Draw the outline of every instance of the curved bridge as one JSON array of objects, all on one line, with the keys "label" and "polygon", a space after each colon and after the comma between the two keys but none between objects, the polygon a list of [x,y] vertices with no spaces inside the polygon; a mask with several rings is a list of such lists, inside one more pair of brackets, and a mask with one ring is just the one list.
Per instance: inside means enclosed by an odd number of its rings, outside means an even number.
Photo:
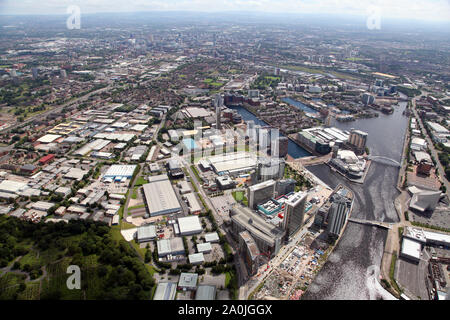
[{"label": "curved bridge", "polygon": [[401,167],[401,164],[397,161],[393,159],[387,157],[381,156],[370,156],[369,154],[368,159],[370,160],[387,165],[398,167]]},{"label": "curved bridge", "polygon": [[358,219],[356,218],[348,218],[348,221],[361,224],[372,226],[374,226],[387,229],[391,229],[393,224],[389,223],[375,221]]}]

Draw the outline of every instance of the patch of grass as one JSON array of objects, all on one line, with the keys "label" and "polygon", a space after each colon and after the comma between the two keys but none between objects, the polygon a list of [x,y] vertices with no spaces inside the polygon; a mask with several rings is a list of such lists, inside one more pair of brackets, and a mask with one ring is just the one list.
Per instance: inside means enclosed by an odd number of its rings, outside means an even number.
[{"label": "patch of grass", "polygon": [[134,206],[128,208],[128,210],[139,209],[140,208],[144,208],[145,206],[145,204],[143,204]]},{"label": "patch of grass", "polygon": [[226,272],[225,275],[225,287],[227,287],[231,279],[231,275],[230,272]]},{"label": "patch of grass", "polygon": [[396,291],[400,294],[403,292],[398,285],[395,279],[395,269],[397,257],[397,254],[394,252],[392,255],[391,265],[390,266],[389,277],[392,285]]},{"label": "patch of grass", "polygon": [[148,180],[147,180],[141,176],[139,177],[138,177],[134,185],[136,186],[134,187],[138,187],[148,183]]},{"label": "patch of grass", "polygon": [[414,221],[411,221],[411,223],[412,225],[424,228],[427,228],[439,231],[450,232],[450,229],[427,224]]}]

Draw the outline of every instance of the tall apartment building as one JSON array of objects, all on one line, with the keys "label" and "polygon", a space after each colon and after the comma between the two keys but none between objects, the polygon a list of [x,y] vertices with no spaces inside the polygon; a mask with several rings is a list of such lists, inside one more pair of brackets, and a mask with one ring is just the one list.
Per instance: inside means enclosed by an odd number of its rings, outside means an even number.
[{"label": "tall apartment building", "polygon": [[333,238],[338,238],[347,220],[349,211],[351,204],[349,200],[343,197],[339,197],[335,199],[331,205],[330,210],[328,214],[328,220],[329,220],[327,228],[328,235]]},{"label": "tall apartment building", "polygon": [[247,190],[248,195],[247,196],[249,202],[249,206],[251,209],[255,209],[257,205],[270,199],[274,197],[275,193],[276,181],[270,178],[270,180],[250,186]]},{"label": "tall apartment building", "polygon": [[306,201],[307,197],[307,193],[303,192],[298,192],[285,203],[285,212],[283,222],[283,228],[286,232],[286,240],[300,229],[303,224],[305,212]]},{"label": "tall apartment building", "polygon": [[348,143],[356,148],[359,152],[363,152],[365,149],[367,141],[368,133],[358,130],[352,129],[348,140]]}]

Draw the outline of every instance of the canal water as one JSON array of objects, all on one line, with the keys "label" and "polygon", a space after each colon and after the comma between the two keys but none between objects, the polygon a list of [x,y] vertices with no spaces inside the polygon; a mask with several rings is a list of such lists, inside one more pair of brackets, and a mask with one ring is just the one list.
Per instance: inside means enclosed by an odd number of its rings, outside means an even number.
[{"label": "canal water", "polygon": [[319,112],[316,110],[306,105],[299,101],[293,99],[289,97],[284,97],[286,98],[282,98],[282,101],[296,107],[297,108],[303,110],[304,112],[316,114]]},{"label": "canal water", "polygon": [[[303,299],[347,299],[356,300],[377,299],[383,297],[383,292],[373,285],[372,271],[380,266],[384,248],[387,231],[380,228],[362,225],[349,222],[337,246],[303,297]],[[398,216],[393,202],[399,193],[396,187],[399,169],[395,167],[373,162],[372,163],[363,185],[351,183],[340,175],[332,171],[325,165],[318,165],[307,168],[325,183],[334,188],[340,183],[352,190],[355,196],[355,202],[352,217],[363,219],[390,222],[398,222]],[[335,121],[332,125],[341,129],[349,131],[353,128],[368,132],[368,138],[367,144],[371,154],[388,157],[397,161],[401,161],[404,138],[409,119],[402,114],[407,102],[401,102],[395,109],[394,113],[390,115],[380,113],[378,118],[362,119],[351,122],[341,122]],[[295,158],[309,156],[307,151],[290,141],[289,148],[289,154]],[[235,108],[240,113],[244,121],[253,120],[255,124],[266,125],[264,121],[258,119],[243,107]]]},{"label": "canal water", "polygon": [[[311,156],[311,153],[310,153],[306,150],[295,143],[289,139],[288,146],[288,153],[291,157],[296,158],[306,157]],[[250,112],[245,109],[244,107],[237,106],[235,107],[229,107],[232,109],[236,110],[242,117],[242,119],[246,122],[250,120],[253,120],[256,125],[260,125],[264,126],[269,124],[259,119],[254,115]],[[280,131],[280,136],[284,136],[283,135]]]},{"label": "canal water", "polygon": [[[370,271],[380,266],[384,248],[387,231],[379,228],[357,224],[349,222],[340,241],[302,299],[376,299],[381,298],[383,294],[373,284]],[[355,195],[355,202],[352,217],[363,219],[391,222],[398,222],[398,216],[393,202],[399,193],[396,187],[398,176],[399,168],[378,163],[372,162],[364,184],[362,185],[351,183],[340,175],[333,172],[325,165],[320,165],[308,167],[309,170],[332,188],[341,183],[353,191]],[[408,123],[408,118],[401,115],[407,103],[400,103],[391,116],[382,114],[377,118],[358,120],[354,122],[341,123],[337,122],[333,125],[343,130],[359,129],[369,133],[367,144],[370,149],[371,154],[385,156],[400,161],[402,153],[404,138]]]}]

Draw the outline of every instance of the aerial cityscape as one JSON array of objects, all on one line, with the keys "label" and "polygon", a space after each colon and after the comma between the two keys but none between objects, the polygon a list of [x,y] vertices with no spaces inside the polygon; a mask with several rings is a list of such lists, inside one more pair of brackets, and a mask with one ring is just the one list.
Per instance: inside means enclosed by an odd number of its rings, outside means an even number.
[{"label": "aerial cityscape", "polygon": [[411,17],[406,14],[409,2],[398,1],[398,7],[377,7],[377,1],[359,1],[353,13],[331,0],[320,6],[308,1],[297,10],[294,1],[248,1],[240,7],[235,1],[211,1],[211,10],[205,1],[170,1],[154,10],[141,1],[68,1],[29,1],[0,3],[0,300],[450,300],[450,2],[437,0],[434,8],[411,6]]}]

